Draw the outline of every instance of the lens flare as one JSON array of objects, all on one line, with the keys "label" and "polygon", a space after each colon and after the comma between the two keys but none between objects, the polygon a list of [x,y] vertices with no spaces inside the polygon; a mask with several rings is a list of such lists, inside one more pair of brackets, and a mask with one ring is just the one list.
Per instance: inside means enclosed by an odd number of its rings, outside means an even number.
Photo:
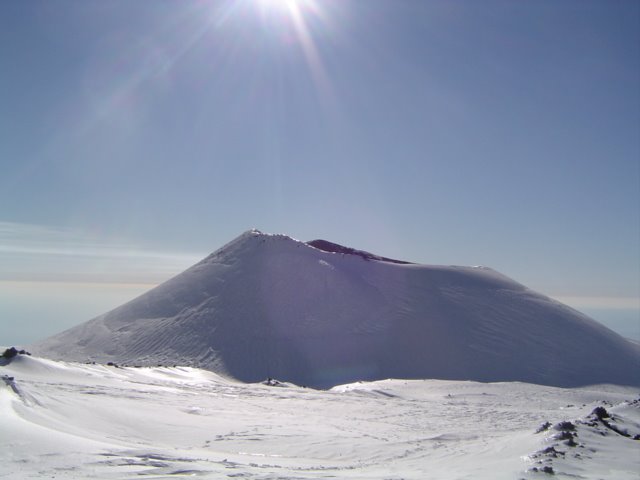
[{"label": "lens flare", "polygon": [[331,83],[321,56],[314,33],[318,30],[322,31],[328,19],[325,10],[317,0],[254,0],[258,6],[263,19],[268,19],[269,29],[287,29],[293,33],[294,40],[300,47],[303,53],[310,72],[317,89],[322,98],[325,105],[331,105],[335,103]]}]

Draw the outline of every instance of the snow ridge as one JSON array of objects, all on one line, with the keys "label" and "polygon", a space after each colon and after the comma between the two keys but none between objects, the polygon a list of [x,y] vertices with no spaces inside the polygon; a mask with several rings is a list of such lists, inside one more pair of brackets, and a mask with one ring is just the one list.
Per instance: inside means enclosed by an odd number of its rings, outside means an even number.
[{"label": "snow ridge", "polygon": [[322,251],[333,253],[356,255],[367,260],[375,260],[401,264],[410,264],[410,262],[383,257],[378,256],[365,251],[353,249],[349,247],[345,247],[341,245],[321,239],[310,241],[305,243]]}]

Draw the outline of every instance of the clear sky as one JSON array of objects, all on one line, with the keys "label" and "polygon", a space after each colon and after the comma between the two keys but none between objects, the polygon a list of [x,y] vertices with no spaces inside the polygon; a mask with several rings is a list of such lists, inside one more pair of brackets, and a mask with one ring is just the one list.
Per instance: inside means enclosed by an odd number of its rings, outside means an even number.
[{"label": "clear sky", "polygon": [[426,264],[488,265],[541,292],[593,308],[640,309],[640,2],[617,0],[430,1],[426,0],[152,0],[0,1],[0,343],[31,341],[97,315],[176,273],[251,227],[304,239],[322,238],[388,256]]}]

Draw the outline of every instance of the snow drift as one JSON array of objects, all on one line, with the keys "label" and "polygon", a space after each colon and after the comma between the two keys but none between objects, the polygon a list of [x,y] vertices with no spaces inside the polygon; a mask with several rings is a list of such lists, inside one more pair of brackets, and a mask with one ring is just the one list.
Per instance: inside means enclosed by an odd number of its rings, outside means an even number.
[{"label": "snow drift", "polygon": [[250,230],[182,273],[145,294],[105,314],[32,346],[32,352],[55,359],[152,366],[177,364],[207,369],[248,383],[271,377],[313,387],[327,387],[348,382],[389,378],[423,378],[486,381],[518,381],[564,387],[603,383],[640,386],[640,347],[571,308],[535,292],[489,268],[413,265],[322,241],[303,243],[283,235],[270,235]]}]

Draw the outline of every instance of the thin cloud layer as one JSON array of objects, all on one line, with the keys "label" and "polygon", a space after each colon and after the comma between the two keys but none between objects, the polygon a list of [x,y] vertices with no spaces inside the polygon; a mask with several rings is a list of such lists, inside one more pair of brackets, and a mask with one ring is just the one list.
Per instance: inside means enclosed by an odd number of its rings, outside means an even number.
[{"label": "thin cloud layer", "polygon": [[0,222],[0,262],[3,266],[0,272],[0,280],[38,281],[117,282],[155,283],[168,278],[201,259],[203,255],[194,255],[153,251],[116,241],[106,241],[98,236],[79,230],[40,225],[6,222]]}]

